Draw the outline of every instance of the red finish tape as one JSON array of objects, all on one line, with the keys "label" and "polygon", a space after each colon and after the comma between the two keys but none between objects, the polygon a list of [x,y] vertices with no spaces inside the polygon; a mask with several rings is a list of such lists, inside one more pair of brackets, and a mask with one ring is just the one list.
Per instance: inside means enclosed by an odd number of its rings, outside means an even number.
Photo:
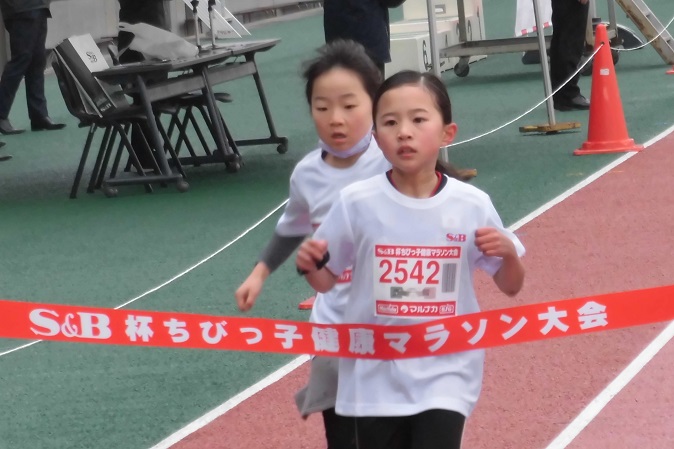
[{"label": "red finish tape", "polygon": [[181,313],[98,308],[4,300],[0,300],[0,338],[33,339],[82,343],[266,352],[378,359],[392,359],[430,356],[549,339],[674,320],[674,285],[655,288],[533,304],[464,315],[408,326],[379,326],[360,324],[321,325],[310,323],[258,318],[215,316]]}]

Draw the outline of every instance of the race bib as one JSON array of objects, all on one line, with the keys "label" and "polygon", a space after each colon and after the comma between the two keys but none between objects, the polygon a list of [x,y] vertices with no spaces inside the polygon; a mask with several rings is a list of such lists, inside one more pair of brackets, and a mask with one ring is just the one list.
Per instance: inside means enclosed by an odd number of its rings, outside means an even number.
[{"label": "race bib", "polygon": [[417,246],[375,245],[374,274],[375,315],[404,318],[442,318],[456,315],[458,292],[458,279],[461,261],[461,246]]}]

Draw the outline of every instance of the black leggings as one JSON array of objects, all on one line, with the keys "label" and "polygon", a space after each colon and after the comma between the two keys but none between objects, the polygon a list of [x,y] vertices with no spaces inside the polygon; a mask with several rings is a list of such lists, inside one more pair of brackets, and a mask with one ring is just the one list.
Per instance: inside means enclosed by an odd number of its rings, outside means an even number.
[{"label": "black leggings", "polygon": [[394,417],[362,417],[354,418],[357,438],[355,449],[460,449],[465,419],[463,415],[454,411],[433,409],[412,416]]}]

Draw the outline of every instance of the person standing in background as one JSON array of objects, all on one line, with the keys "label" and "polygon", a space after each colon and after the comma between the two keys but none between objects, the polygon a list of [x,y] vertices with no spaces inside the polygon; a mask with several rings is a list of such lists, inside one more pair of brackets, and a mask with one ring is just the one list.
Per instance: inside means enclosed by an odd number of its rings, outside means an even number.
[{"label": "person standing in background", "polygon": [[[552,0],[552,23],[553,33],[549,51],[551,84],[554,91],[577,70],[584,49],[589,7],[588,0]],[[578,85],[579,74],[572,79],[553,97],[555,109],[562,111],[577,110],[588,110],[591,104],[580,92]]]},{"label": "person standing in background", "polygon": [[[165,30],[170,31],[168,16],[168,12],[166,8],[166,3],[172,0],[118,0],[120,5],[119,16],[119,22],[125,22],[130,24],[134,24],[142,22]],[[132,50],[127,50],[133,39],[133,34],[121,30],[118,34],[118,44],[120,63],[126,63],[142,61],[144,58],[142,54]]]},{"label": "person standing in background", "polygon": [[5,134],[17,134],[25,131],[13,127],[8,118],[16,94],[22,79],[25,79],[26,93],[28,112],[31,123],[31,130],[35,131],[44,130],[55,130],[63,128],[64,124],[54,123],[48,115],[47,104],[44,92],[44,74],[46,63],[46,53],[47,21],[51,16],[49,8],[50,0],[0,0],[0,9],[2,13],[5,28],[9,34],[11,58],[5,66],[0,81],[0,133]]},{"label": "person standing in background", "polygon": [[389,12],[385,2],[381,0],[324,0],[323,6],[324,10],[324,28],[325,42],[329,43],[338,39],[353,40],[363,45],[383,75],[385,64],[391,61],[390,46]]},{"label": "person standing in background", "polygon": [[[169,31],[170,29],[166,5],[169,0],[118,0],[120,8],[119,13],[119,21],[131,24],[144,23]],[[145,57],[140,53],[128,48],[135,36],[131,33],[120,30],[118,34],[118,57],[121,64],[143,61]],[[152,168],[152,154],[141,150],[144,146],[144,137],[135,130],[131,132],[131,142],[143,167]],[[168,75],[163,74],[144,80],[149,83],[163,81]],[[136,105],[140,104],[139,98],[133,94],[133,103]],[[146,125],[142,123],[143,134],[148,135]]]}]

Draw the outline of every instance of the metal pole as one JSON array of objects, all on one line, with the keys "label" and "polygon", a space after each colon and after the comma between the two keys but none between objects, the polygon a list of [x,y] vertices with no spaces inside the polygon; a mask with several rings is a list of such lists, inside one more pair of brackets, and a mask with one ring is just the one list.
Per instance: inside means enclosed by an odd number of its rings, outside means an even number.
[{"label": "metal pole", "polygon": [[211,35],[211,39],[212,49],[216,48],[215,38],[215,34],[213,18],[213,11],[215,4],[215,0],[209,0],[208,3],[209,23]]},{"label": "metal pole", "polygon": [[[437,28],[435,12],[434,0],[427,0],[427,11],[429,26],[429,39],[431,55],[432,72],[439,78],[441,77],[439,51],[437,43]],[[448,151],[447,147],[440,148],[439,159],[444,162],[449,163]],[[464,0],[456,0],[461,2]]]},{"label": "metal pole", "polygon": [[429,39],[431,55],[431,61],[433,73],[440,78],[439,50],[437,44],[437,28],[435,12],[435,7],[432,0],[427,0],[427,10],[429,26]]},{"label": "metal pole", "polygon": [[459,24],[459,43],[464,44],[467,40],[467,30],[465,9],[464,0],[457,0],[457,9]]},{"label": "metal pole", "polygon": [[609,23],[610,27],[609,28],[613,30],[615,33],[615,41],[613,42],[619,42],[618,35],[617,21],[616,17],[614,1],[612,0],[608,0],[608,7]]},{"label": "metal pole", "polygon": [[197,6],[198,7],[199,0],[191,0],[191,3],[193,8],[192,13],[193,11],[193,18],[195,30],[196,44],[200,51],[201,49],[199,30],[199,22]]},{"label": "metal pole", "polygon": [[549,124],[553,126],[556,124],[555,117],[553,100],[552,98],[548,98],[552,92],[548,60],[547,55],[544,28],[540,15],[539,0],[532,0],[533,2],[539,49],[544,81],[545,95],[547,99],[546,103],[548,116]]}]

